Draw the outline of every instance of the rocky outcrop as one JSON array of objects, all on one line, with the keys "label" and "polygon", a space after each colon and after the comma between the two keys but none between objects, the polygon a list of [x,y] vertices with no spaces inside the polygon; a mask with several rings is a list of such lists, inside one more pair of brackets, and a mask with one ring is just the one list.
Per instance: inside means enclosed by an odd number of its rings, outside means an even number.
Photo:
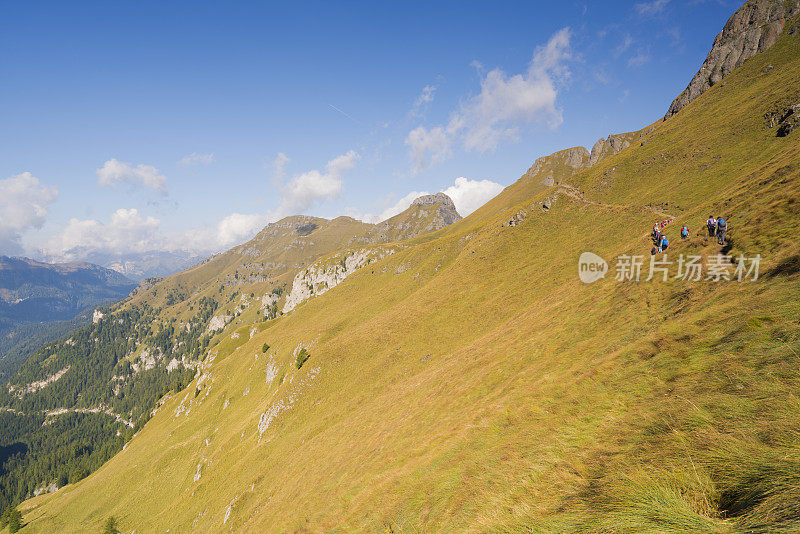
[{"label": "rocky outcrop", "polygon": [[508,220],[503,223],[501,227],[512,227],[520,225],[526,219],[527,215],[527,210],[523,209],[515,214]]},{"label": "rocky outcrop", "polygon": [[233,319],[233,316],[227,315],[220,315],[218,316],[213,316],[208,325],[206,331],[208,333],[212,333],[224,329],[227,324]]},{"label": "rocky outcrop", "polygon": [[639,131],[617,134],[610,134],[606,139],[601,138],[596,142],[591,151],[586,167],[592,167],[605,157],[619,153],[622,150],[639,141],[652,131],[652,126]]},{"label": "rocky outcrop", "polygon": [[431,195],[424,195],[417,198],[412,202],[412,205],[424,206],[427,205],[433,205],[439,203],[452,209],[455,210],[454,204],[449,196],[442,192]]},{"label": "rocky outcrop", "polygon": [[745,62],[749,58],[772,47],[783,32],[786,24],[800,13],[800,0],[748,0],[728,21],[715,39],[713,46],[702,66],[692,79],[688,86],[672,103],[664,118],[665,120],[672,116]]},{"label": "rocky outcrop", "polygon": [[590,155],[588,150],[583,147],[572,147],[549,155],[538,158],[525,174],[522,179],[538,179],[541,184],[548,187],[554,185],[557,180],[561,178],[565,178],[586,167]]},{"label": "rocky outcrop", "polygon": [[462,218],[458,213],[452,200],[449,196],[444,193],[440,192],[433,195],[426,195],[419,197],[412,202],[412,206],[416,206],[439,205],[437,215],[441,220],[445,227],[456,222]]},{"label": "rocky outcrop", "polygon": [[462,219],[461,215],[456,211],[454,203],[448,195],[442,192],[432,195],[426,195],[416,198],[406,210],[374,226],[366,235],[355,237],[349,241],[353,244],[374,244],[401,241],[413,238],[420,235],[439,230]]},{"label": "rocky outcrop", "polygon": [[778,123],[779,125],[776,135],[779,137],[784,137],[800,127],[800,103],[793,105],[786,109]]},{"label": "rocky outcrop", "polygon": [[358,269],[370,263],[393,253],[394,249],[376,248],[341,253],[310,266],[296,275],[293,282],[291,291],[287,297],[282,311],[285,315],[298,305],[313,296],[322,294],[333,288]]},{"label": "rocky outcrop", "polygon": [[38,381],[35,381],[26,385],[11,385],[8,389],[9,393],[16,395],[20,398],[24,397],[24,395],[34,393],[57,381],[69,371],[71,367],[69,365],[50,376]]}]

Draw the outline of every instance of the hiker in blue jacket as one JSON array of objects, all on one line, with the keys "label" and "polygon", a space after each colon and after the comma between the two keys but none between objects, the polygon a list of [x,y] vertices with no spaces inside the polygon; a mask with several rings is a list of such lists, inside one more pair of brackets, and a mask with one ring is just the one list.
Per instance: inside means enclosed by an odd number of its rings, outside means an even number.
[{"label": "hiker in blue jacket", "polygon": [[726,243],[725,239],[725,235],[727,230],[727,220],[723,217],[719,217],[717,221],[716,235],[717,239],[717,243],[724,246]]},{"label": "hiker in blue jacket", "polygon": [[668,240],[666,236],[663,236],[661,241],[660,244],[660,249],[662,252],[668,249],[669,244]]},{"label": "hiker in blue jacket", "polygon": [[662,236],[662,234],[658,226],[658,224],[654,225],[653,231],[651,235],[654,245],[659,246]]},{"label": "hiker in blue jacket", "polygon": [[687,239],[689,236],[689,231],[688,227],[684,225],[681,229],[680,234],[682,239]]}]

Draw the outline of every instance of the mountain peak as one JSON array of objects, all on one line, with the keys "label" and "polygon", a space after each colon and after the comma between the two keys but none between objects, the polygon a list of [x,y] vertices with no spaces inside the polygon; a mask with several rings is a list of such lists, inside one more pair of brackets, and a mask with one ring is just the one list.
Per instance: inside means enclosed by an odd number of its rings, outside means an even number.
[{"label": "mountain peak", "polygon": [[412,202],[412,205],[418,205],[422,206],[427,205],[441,204],[444,206],[455,210],[454,204],[451,198],[446,193],[441,192],[431,195],[424,195],[417,198]]},{"label": "mountain peak", "polygon": [[731,16],[720,33],[716,36],[712,48],[700,69],[695,75],[687,87],[672,103],[664,118],[669,118],[724,78],[748,59],[770,48],[778,39],[783,32],[787,21],[791,20],[800,13],[800,0],[749,0]]}]

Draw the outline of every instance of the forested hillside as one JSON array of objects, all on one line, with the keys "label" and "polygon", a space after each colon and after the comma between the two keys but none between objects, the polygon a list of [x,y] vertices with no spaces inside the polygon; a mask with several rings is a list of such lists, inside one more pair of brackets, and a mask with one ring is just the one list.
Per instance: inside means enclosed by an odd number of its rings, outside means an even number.
[{"label": "forested hillside", "polygon": [[[113,303],[127,296],[136,284],[117,272],[87,263],[66,263],[48,264],[24,258],[15,258],[0,256],[0,377],[11,374],[31,351],[65,332],[65,328],[74,327],[86,318],[85,312],[99,305]],[[36,325],[32,330],[28,325]]]}]

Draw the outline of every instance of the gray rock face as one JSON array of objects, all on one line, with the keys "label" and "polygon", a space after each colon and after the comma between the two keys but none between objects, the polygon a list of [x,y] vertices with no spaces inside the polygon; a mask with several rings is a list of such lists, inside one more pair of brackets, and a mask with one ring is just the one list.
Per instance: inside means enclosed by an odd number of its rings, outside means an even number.
[{"label": "gray rock face", "polygon": [[776,133],[777,137],[784,137],[800,127],[800,104],[794,104],[785,110],[779,122],[780,125]]},{"label": "gray rock face", "polygon": [[774,45],[784,30],[786,23],[800,13],[800,0],[748,0],[727,22],[715,39],[713,46],[702,66],[692,79],[688,86],[672,103],[664,118],[665,120],[675,114],[750,58]]},{"label": "gray rock face", "polygon": [[451,198],[444,193],[440,192],[432,195],[427,195],[421,196],[415,199],[412,203],[412,205],[418,205],[422,206],[427,205],[441,204],[446,207],[449,207],[455,210],[454,204]]},{"label": "gray rock face", "polygon": [[562,164],[572,169],[576,172],[585,167],[589,157],[589,153],[587,149],[583,147],[572,147],[549,155],[538,158],[525,174],[525,177],[537,177],[543,174],[549,169],[549,174],[544,175],[541,180],[542,185],[547,186],[553,186],[555,181],[552,173],[553,167]]},{"label": "gray rock face", "polygon": [[458,213],[452,200],[449,196],[444,193],[440,192],[433,195],[426,195],[419,197],[412,202],[412,206],[416,205],[419,206],[433,205],[438,204],[437,215],[441,222],[441,228],[463,219]]},{"label": "gray rock face", "polygon": [[606,139],[601,138],[596,142],[591,151],[586,167],[592,167],[605,157],[619,153],[622,150],[641,140],[652,131],[652,126],[636,132],[631,132],[619,134],[610,134]]},{"label": "gray rock face", "polygon": [[601,138],[596,142],[591,151],[589,160],[587,167],[593,166],[601,160],[605,155],[612,155],[617,153],[631,145],[630,140],[625,138],[628,134],[619,134],[615,135],[611,134],[605,139]]}]

